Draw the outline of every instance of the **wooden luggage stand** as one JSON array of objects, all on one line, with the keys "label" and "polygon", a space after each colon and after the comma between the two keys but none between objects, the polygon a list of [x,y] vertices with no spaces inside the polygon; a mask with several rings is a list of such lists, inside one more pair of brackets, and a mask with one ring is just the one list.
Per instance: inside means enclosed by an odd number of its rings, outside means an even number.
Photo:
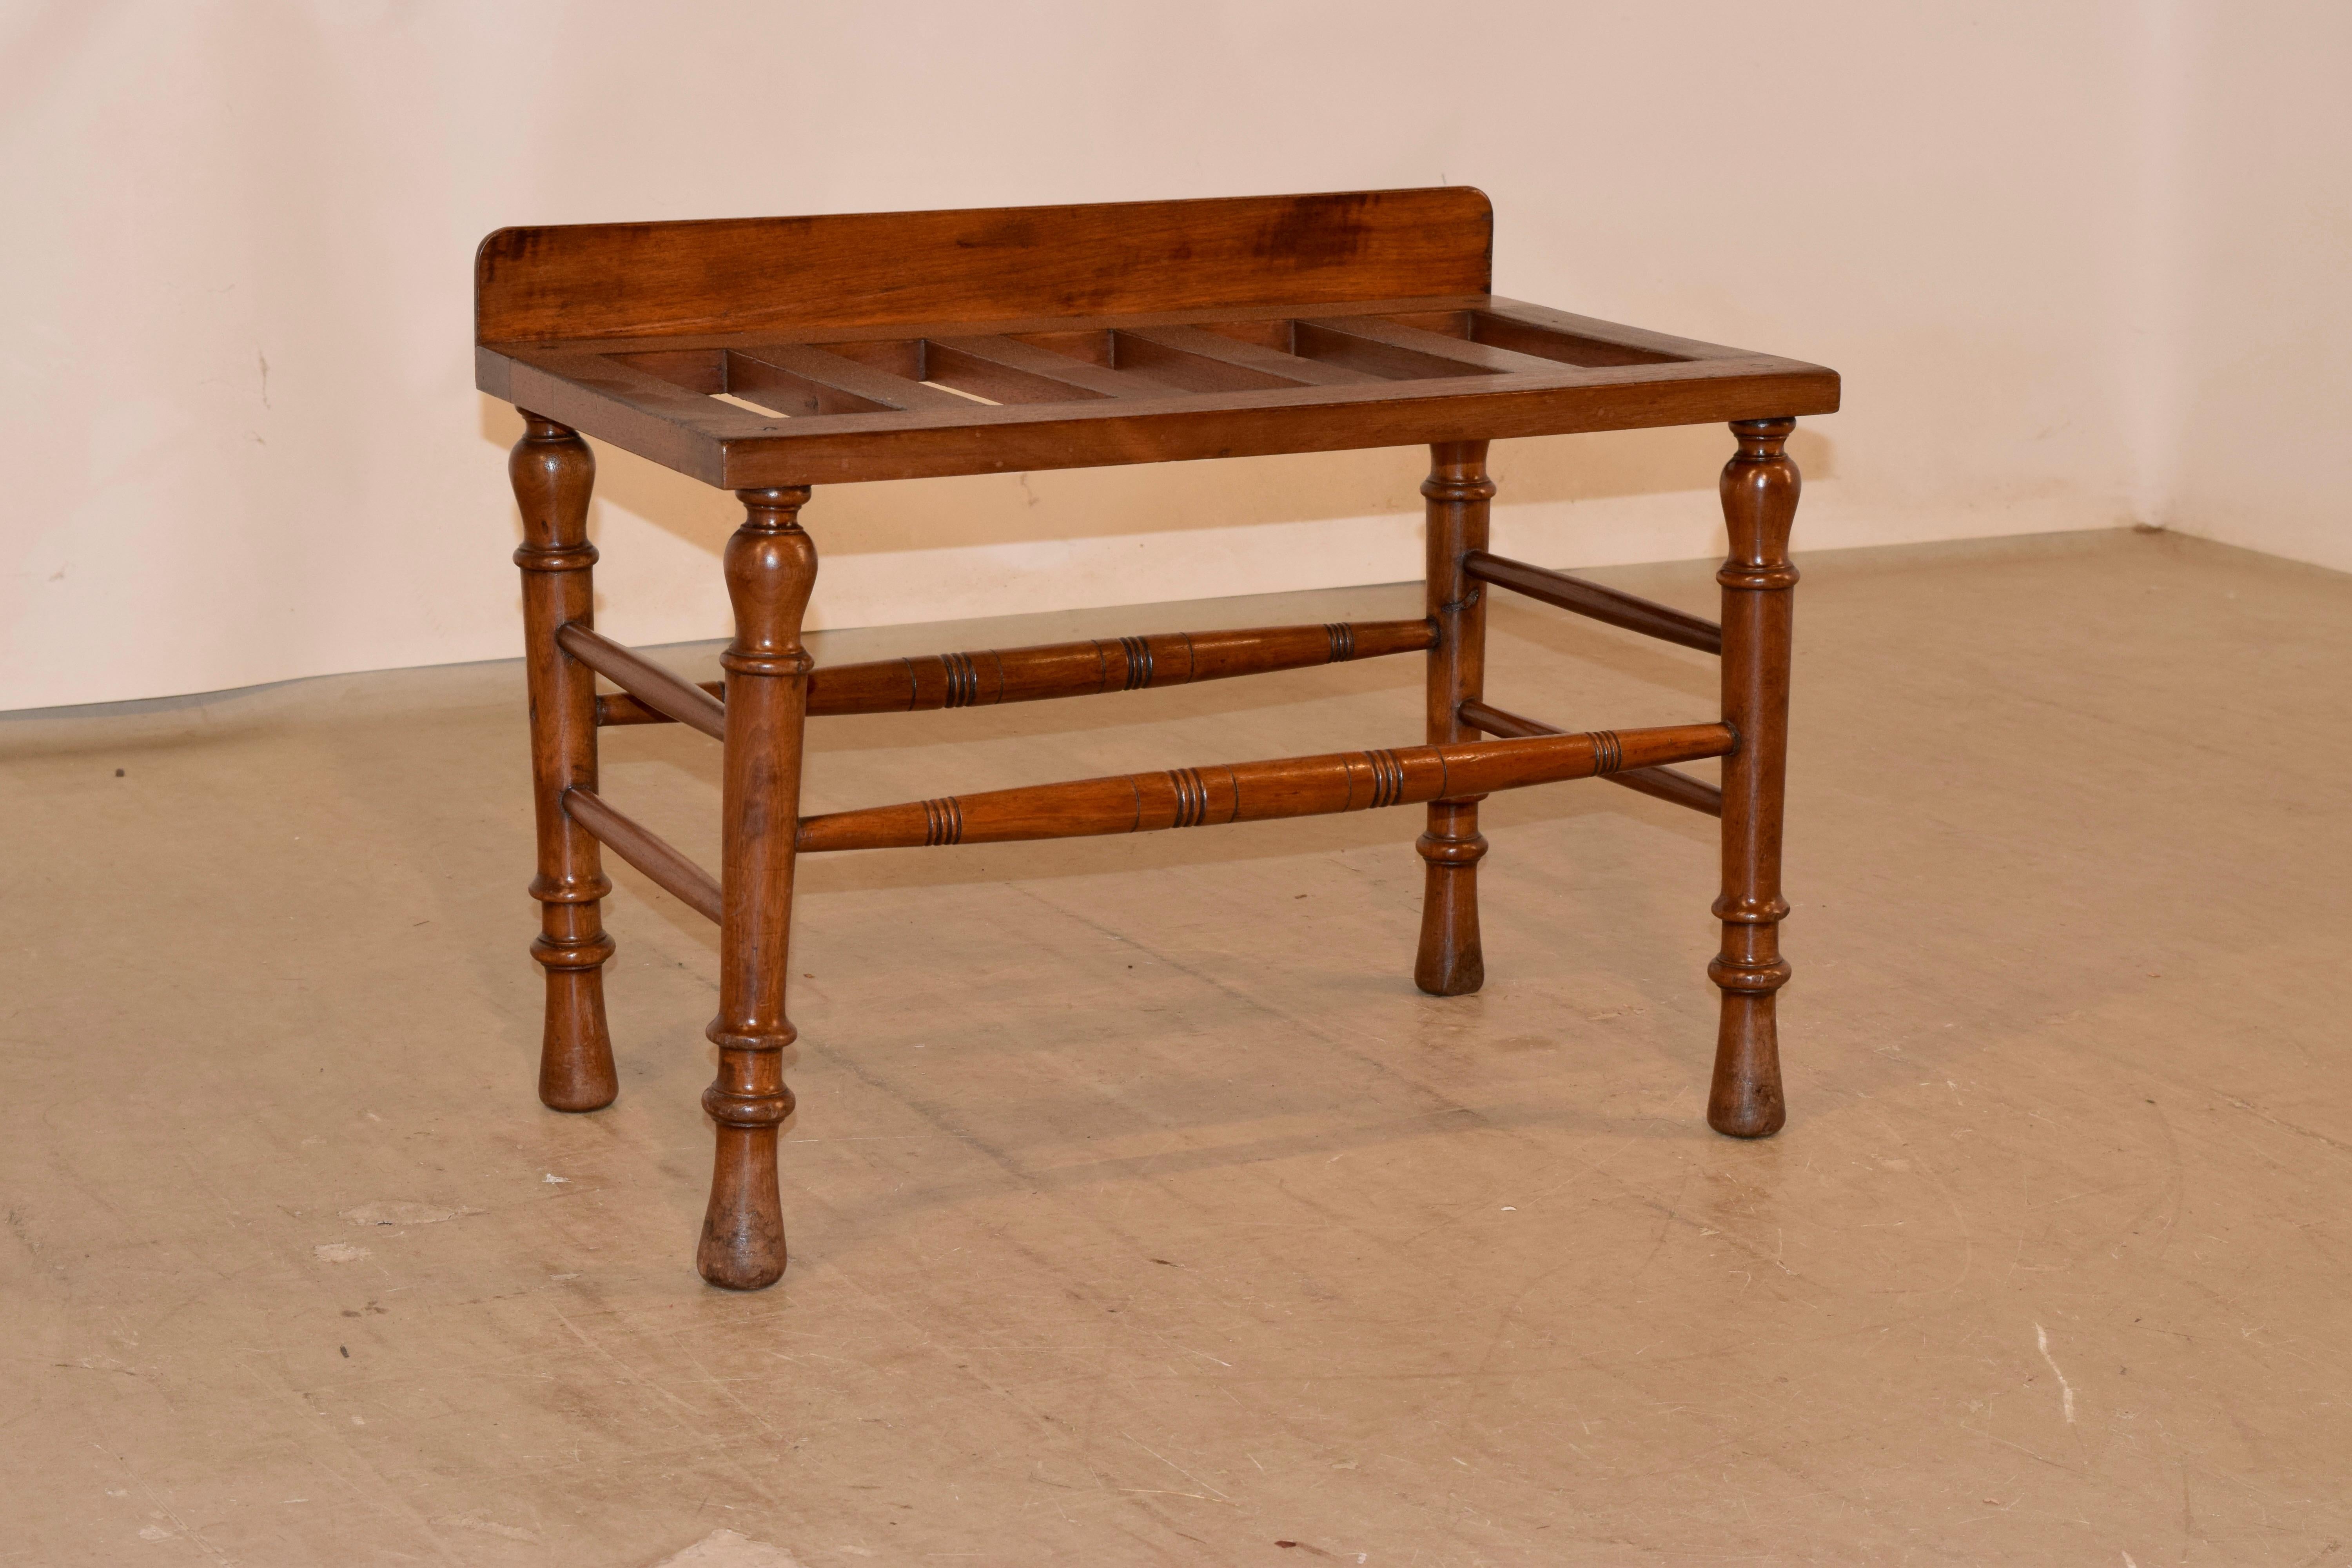
[{"label": "wooden luggage stand", "polygon": [[[1447,188],[1266,198],[508,229],[485,240],[477,263],[478,384],[525,412],[509,469],[520,512],[542,930],[533,947],[549,987],[540,1096],[556,1110],[598,1110],[618,1092],[602,997],[602,845],[720,926],[719,1073],[702,1100],[717,1125],[716,1173],[697,1261],[711,1283],[756,1289],[785,1268],[775,1142],[794,1100],[782,1078],[789,929],[796,854],[1120,833],[1427,803],[1426,884],[1415,983],[1440,996],[1480,987],[1477,802],[1490,792],[1593,775],[1722,818],[1720,1026],[1708,1119],[1723,1133],[1763,1137],[1783,1124],[1773,1005],[1790,969],[1778,954],[1779,872],[1798,472],[1782,449],[1798,416],[1835,410],[1839,379],[1821,367],[1593,321],[1490,295],[1491,206],[1475,189]],[[1404,445],[1429,445],[1426,618],[1135,637],[815,668],[800,638],[817,558],[799,515],[817,484]],[[799,816],[804,718],[1005,702],[1166,686],[1411,651],[1428,656],[1426,743],[1390,750],[1210,765]],[[1730,542],[1720,624],[1487,551],[1490,438],[1728,421],[1738,443],[1720,484]],[[584,433],[739,494],[747,512],[723,559],[737,627],[719,684],[691,685],[593,631],[586,513],[594,466]],[[1721,722],[1570,734],[1484,702],[1485,594],[1492,586],[1722,657]],[[601,798],[596,727],[675,721],[723,742],[724,866],[716,879]],[[1723,756],[1721,791],[1671,764]]]}]

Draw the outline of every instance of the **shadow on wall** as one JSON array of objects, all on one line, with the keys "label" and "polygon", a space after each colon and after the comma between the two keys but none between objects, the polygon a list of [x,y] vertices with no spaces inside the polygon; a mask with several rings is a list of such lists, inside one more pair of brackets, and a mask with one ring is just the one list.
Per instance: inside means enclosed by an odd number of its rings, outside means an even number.
[{"label": "shadow on wall", "polygon": [[[1088,469],[1054,470],[840,486],[821,489],[803,516],[829,556],[1176,532],[1202,528],[1419,514],[1426,457],[1421,448],[1388,448]],[[1734,444],[1720,426],[1697,426],[1498,442],[1490,459],[1501,490],[1497,506],[1559,506],[1617,498],[1711,489]],[[599,442],[594,531],[605,506],[618,508],[709,552],[714,561],[740,518],[740,506],[726,492]],[[1833,447],[1822,434],[1801,429],[1789,447],[1810,480],[1832,477]],[[503,449],[521,437],[521,418],[503,401],[481,396],[481,435]]]}]

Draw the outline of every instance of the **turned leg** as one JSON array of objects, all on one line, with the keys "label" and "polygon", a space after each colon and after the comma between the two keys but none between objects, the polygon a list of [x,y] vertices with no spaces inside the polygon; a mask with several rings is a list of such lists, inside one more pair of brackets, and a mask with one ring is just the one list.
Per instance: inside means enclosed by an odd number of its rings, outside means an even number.
[{"label": "turned leg", "polygon": [[565,789],[597,787],[594,674],[558,645],[555,634],[566,621],[592,623],[592,566],[598,553],[586,539],[586,512],[593,479],[593,458],[584,441],[564,426],[526,412],[527,432],[512,450],[509,470],[527,536],[514,556],[522,574],[539,867],[530,891],[542,905],[542,929],[531,950],[546,973],[546,1003],[539,1096],[551,1108],[571,1111],[594,1110],[613,1102],[618,1089],[602,991],[602,967],[615,947],[601,927],[600,902],[612,889],[601,868],[597,840],[569,819],[561,803]]},{"label": "turned leg", "polygon": [[1739,1137],[1765,1137],[1785,1121],[1776,1031],[1776,992],[1790,979],[1790,966],[1779,954],[1778,926],[1789,910],[1780,889],[1793,588],[1799,574],[1786,552],[1800,489],[1799,470],[1782,448],[1796,422],[1785,418],[1735,422],[1738,450],[1724,470],[1720,489],[1731,548],[1718,576],[1723,591],[1722,691],[1725,718],[1738,736],[1738,749],[1724,762],[1721,833],[1722,891],[1713,911],[1722,922],[1722,949],[1708,972],[1722,992],[1719,1035],[1707,1118],[1717,1131]]},{"label": "turned leg", "polygon": [[[1482,736],[1459,717],[1462,703],[1483,695],[1486,620],[1483,586],[1470,579],[1463,567],[1465,553],[1488,545],[1489,503],[1496,489],[1486,472],[1486,441],[1433,444],[1431,473],[1421,488],[1426,500],[1426,607],[1437,635],[1427,654],[1426,741],[1433,744],[1476,741]],[[1414,978],[1419,989],[1435,995],[1459,995],[1479,990],[1484,975],[1476,894],[1476,866],[1488,846],[1477,827],[1477,795],[1431,802],[1426,830],[1416,845],[1425,862],[1425,891]]]},{"label": "turned leg", "polygon": [[794,1104],[783,1079],[782,1052],[797,1037],[784,1009],[808,671],[814,663],[801,645],[801,625],[817,571],[814,547],[797,521],[806,488],[740,490],[749,515],[725,549],[725,572],[736,623],[736,638],[720,658],[726,676],[720,1000],[708,1036],[721,1050],[718,1075],[702,1102],[718,1125],[713,1184],[697,1260],[701,1275],[713,1284],[741,1289],[761,1289],[780,1278],[787,1262],[776,1163],[778,1129]]}]

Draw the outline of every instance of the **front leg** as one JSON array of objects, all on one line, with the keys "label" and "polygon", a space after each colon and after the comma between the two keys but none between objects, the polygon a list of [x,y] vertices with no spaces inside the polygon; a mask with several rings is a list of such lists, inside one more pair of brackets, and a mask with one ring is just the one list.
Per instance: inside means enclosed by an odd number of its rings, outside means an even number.
[{"label": "front leg", "polygon": [[1780,888],[1793,590],[1799,574],[1786,553],[1801,485],[1799,471],[1783,449],[1796,422],[1782,418],[1734,423],[1739,450],[1724,469],[1720,488],[1730,542],[1729,556],[1718,574],[1723,606],[1722,687],[1725,719],[1737,733],[1738,747],[1724,763],[1721,833],[1722,891],[1712,910],[1722,923],[1722,948],[1708,973],[1722,993],[1718,1043],[1708,1107],[1710,1125],[1733,1137],[1765,1137],[1786,1121],[1777,1042],[1776,994],[1791,973],[1778,950],[1778,925],[1789,911]]},{"label": "front leg", "polygon": [[554,1110],[586,1112],[611,1104],[618,1089],[602,988],[603,966],[615,947],[601,926],[600,907],[612,886],[602,872],[598,842],[564,813],[564,791],[597,787],[595,674],[559,645],[556,635],[566,622],[593,625],[591,569],[598,552],[586,536],[586,517],[595,466],[590,448],[572,429],[526,411],[526,433],[511,451],[509,471],[526,534],[513,559],[521,569],[539,869],[530,891],[542,904],[541,931],[531,950],[546,974],[545,1016],[540,1079],[541,1101]]},{"label": "front leg", "polygon": [[807,488],[741,490],[749,513],[725,550],[725,572],[738,630],[721,662],[726,672],[720,1002],[707,1035],[721,1050],[718,1076],[702,1100],[717,1125],[714,1180],[697,1259],[700,1273],[712,1284],[740,1289],[761,1289],[779,1279],[787,1261],[777,1173],[777,1131],[795,1103],[783,1078],[782,1053],[797,1037],[784,1011],[808,673],[813,661],[801,644],[801,626],[816,573],[815,549],[796,519]]}]

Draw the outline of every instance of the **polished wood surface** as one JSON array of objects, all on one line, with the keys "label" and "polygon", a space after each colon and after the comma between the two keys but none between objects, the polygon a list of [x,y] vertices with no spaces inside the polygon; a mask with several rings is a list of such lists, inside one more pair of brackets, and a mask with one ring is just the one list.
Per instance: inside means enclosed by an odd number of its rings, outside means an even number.
[{"label": "polished wood surface", "polygon": [[1088,315],[1271,304],[1296,298],[1343,300],[1483,291],[1489,268],[1493,212],[1483,194],[1464,186],[1302,195],[500,229],[482,241],[476,266],[478,324],[483,342],[632,336],[636,337],[997,318]]},{"label": "polished wood surface", "polygon": [[593,455],[574,431],[535,414],[525,413],[526,431],[510,454],[509,473],[526,536],[513,556],[521,570],[538,862],[530,893],[542,904],[542,927],[531,952],[546,972],[546,1001],[540,1079],[540,1098],[552,1109],[581,1112],[609,1105],[619,1091],[602,989],[602,967],[615,947],[601,925],[601,900],[609,891],[594,838],[567,816],[561,803],[567,789],[596,787],[594,674],[559,644],[556,633],[566,624],[588,625],[593,613],[591,570],[598,553],[586,538],[586,515],[594,473]]},{"label": "polished wood surface", "polygon": [[[702,336],[690,356],[621,339],[484,345],[477,382],[493,395],[540,405],[596,437],[723,489],[766,483],[819,484],[1422,444],[1721,421],[1788,406],[1816,414],[1835,408],[1837,378],[1821,368],[1685,340],[1675,358],[1591,366],[1570,358],[1588,338],[1559,333],[1545,370],[1496,371],[1465,357],[1436,374],[1335,380],[1328,371],[1367,362],[1402,368],[1397,357],[1356,355],[1349,340],[1297,329],[1344,307],[1317,300],[1286,311],[1174,311],[1130,317],[925,321],[904,339],[871,344],[839,327],[825,342],[784,346],[765,338]],[[1295,362],[1286,384],[1202,392],[1139,374],[1089,375],[1075,356],[1020,341],[1104,339],[1114,354],[1140,330],[1183,325],[1257,343]],[[895,358],[894,386],[862,374],[873,409],[800,412],[761,400],[767,387],[734,379],[750,352],[787,346]],[[1486,318],[1528,326],[1521,302],[1479,294],[1381,301],[1385,319],[1450,321],[1463,335]],[[1034,366],[1048,353],[1062,359],[1052,377],[1031,373],[1022,396],[1003,375],[1014,360]],[[1591,334],[1614,334],[1614,324],[1591,321]],[[719,392],[759,407],[718,401]]]},{"label": "polished wood surface", "polygon": [[787,1260],[775,1163],[778,1128],[793,1108],[781,1054],[798,1036],[786,1016],[787,973],[807,677],[813,662],[801,643],[801,626],[817,571],[815,548],[797,520],[806,489],[775,489],[741,493],[747,516],[726,547],[724,567],[737,632],[720,661],[727,673],[722,816],[724,844],[719,1012],[706,1034],[719,1048],[719,1074],[702,1099],[718,1129],[713,1183],[697,1262],[705,1279],[732,1289],[759,1289],[779,1279]]},{"label": "polished wood surface", "polygon": [[[702,1101],[716,1125],[714,1174],[697,1262],[707,1280],[738,1289],[772,1284],[786,1265],[776,1140],[794,1104],[784,1077],[793,879],[798,854],[1106,835],[1424,804],[1418,987],[1450,998],[1482,986],[1479,802],[1490,792],[1594,776],[1721,818],[1720,1029],[1707,1119],[1733,1136],[1769,1135],[1785,1121],[1778,1064],[1780,871],[1797,472],[1783,450],[1796,416],[1837,408],[1839,378],[1819,366],[1573,315],[1491,293],[1491,209],[1478,192],[1450,188],[1218,201],[499,230],[484,243],[476,268],[478,385],[530,411],[511,466],[520,510],[543,930],[533,950],[548,973],[541,1098],[562,1110],[605,1105],[616,1086],[603,1007],[600,843],[721,927],[717,1076]],[[817,558],[798,517],[814,484],[1406,445],[1430,448],[1423,618],[1133,637],[888,659],[814,670],[800,638]],[[1424,744],[1150,772],[799,816],[807,719],[1020,702],[1191,683],[1404,652],[1425,653]],[[1490,551],[1491,439],[1705,422],[1730,423],[1739,447],[1721,481],[1730,542],[1720,623]],[[585,514],[593,466],[583,433],[735,492],[747,511],[724,556],[735,626],[722,682],[698,686],[594,631]],[[1485,701],[1487,593],[1501,590],[1722,658],[1722,721],[1570,734]],[[715,878],[598,795],[597,726],[682,721],[722,742],[722,867]],[[1724,757],[1720,790],[1669,764]]]},{"label": "polished wood surface", "polygon": [[[810,677],[807,711],[811,717],[991,705],[1187,684],[1426,649],[1435,635],[1427,620],[1398,620],[1166,634],[899,658],[814,668]],[[625,693],[599,698],[597,721],[604,726],[669,722],[672,716]],[[698,688],[715,697],[723,694],[723,682]]]},{"label": "polished wood surface", "polygon": [[1638,596],[1562,573],[1491,554],[1482,550],[1473,552],[1464,562],[1464,569],[1473,580],[1502,587],[1591,618],[1714,655],[1721,652],[1722,628],[1716,623]]},{"label": "polished wood surface", "polygon": [[1777,993],[1790,978],[1790,967],[1779,952],[1778,928],[1789,911],[1780,884],[1793,588],[1800,576],[1787,552],[1801,479],[1784,448],[1795,421],[1777,418],[1736,424],[1738,450],[1722,473],[1720,489],[1731,550],[1717,577],[1723,591],[1722,708],[1741,743],[1724,765],[1721,892],[1713,911],[1722,923],[1722,949],[1708,972],[1722,992],[1718,1041],[1708,1108],[1708,1121],[1719,1131],[1744,1138],[1769,1135],[1786,1121],[1777,1037]]},{"label": "polished wood surface", "polygon": [[[1486,637],[1485,594],[1466,573],[1465,563],[1488,543],[1490,503],[1497,489],[1486,471],[1487,442],[1471,441],[1433,447],[1431,472],[1421,487],[1425,501],[1425,607],[1436,634],[1426,662],[1425,739],[1432,746],[1448,746],[1477,739],[1460,709],[1483,692]],[[1424,862],[1424,893],[1414,970],[1415,985],[1433,995],[1473,994],[1483,985],[1485,973],[1477,900],[1477,865],[1489,847],[1477,825],[1477,791],[1454,788],[1429,805],[1426,829],[1415,845]]]},{"label": "polished wood surface", "polygon": [[1571,315],[1490,293],[1491,210],[1479,192],[1448,188],[1200,202],[502,230],[485,242],[477,268],[477,383],[485,390],[724,489],[811,484],[1444,442],[1828,412],[1836,406],[1837,377],[1818,366]]},{"label": "polished wood surface", "polygon": [[[1722,815],[1722,791],[1704,781],[1667,766],[1635,767],[1602,775],[1615,784],[1718,817]],[[1522,738],[1561,734],[1569,731],[1488,705],[1482,700],[1473,700],[1463,702],[1459,714],[1474,731],[1498,737]]]},{"label": "polished wood surface", "polygon": [[1102,836],[1337,813],[1445,800],[1474,800],[1493,792],[1727,753],[1734,744],[1731,730],[1720,723],[1314,755],[1097,778],[824,814],[802,820],[798,847],[803,853]]},{"label": "polished wood surface", "polygon": [[[575,621],[559,628],[556,640],[572,656],[625,688],[624,700],[650,719],[683,722],[714,739],[724,740],[724,708],[718,695],[690,682]],[[595,711],[598,725],[611,723],[606,699],[599,698]]]},{"label": "polished wood surface", "polygon": [[713,922],[721,921],[723,903],[720,883],[665,840],[604,802],[596,794],[575,786],[566,791],[562,801],[570,816],[627,863]]}]

